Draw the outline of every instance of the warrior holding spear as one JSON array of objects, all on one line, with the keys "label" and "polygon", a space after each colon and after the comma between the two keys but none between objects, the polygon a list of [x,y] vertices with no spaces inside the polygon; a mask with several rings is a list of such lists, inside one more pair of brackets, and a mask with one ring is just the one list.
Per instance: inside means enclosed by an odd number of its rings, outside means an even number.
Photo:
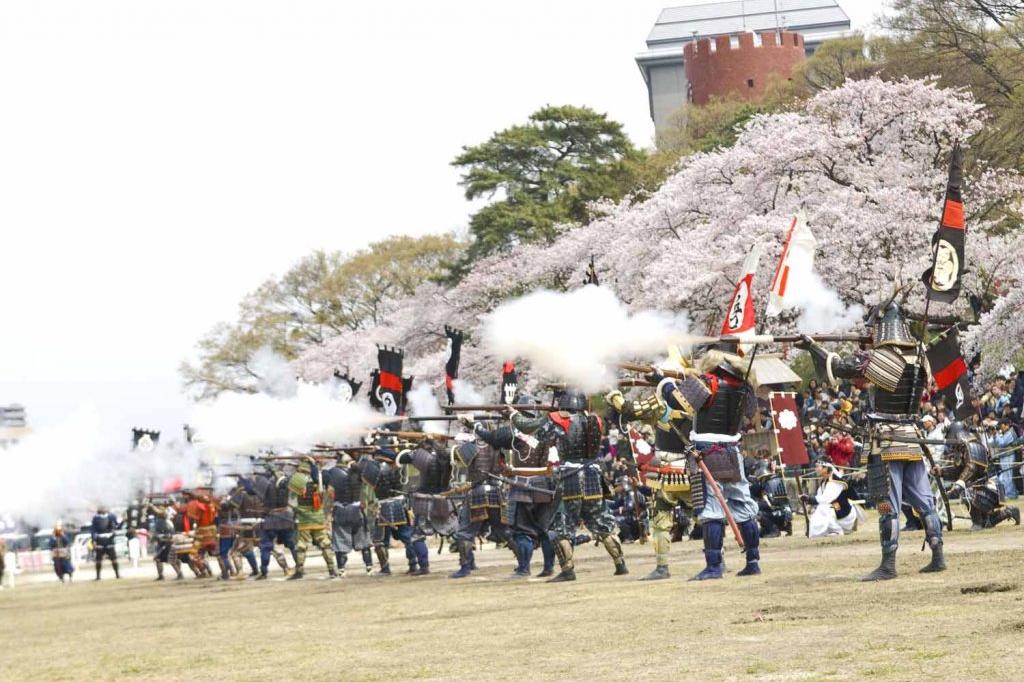
[{"label": "warrior holding spear", "polygon": [[796,346],[810,352],[819,377],[836,387],[841,379],[865,379],[870,383],[869,394],[872,411],[868,416],[871,448],[868,459],[868,495],[877,502],[882,559],[878,568],[863,578],[866,582],[897,578],[896,563],[899,535],[899,516],[904,494],[924,522],[927,542],[932,552],[931,561],[921,572],[936,572],[945,570],[941,524],[924,459],[925,454],[915,422],[921,395],[930,377],[918,340],[911,335],[901,306],[891,298],[884,306],[877,307],[869,316],[868,324],[874,328],[872,349],[857,352],[845,359],[831,352],[807,336]]}]

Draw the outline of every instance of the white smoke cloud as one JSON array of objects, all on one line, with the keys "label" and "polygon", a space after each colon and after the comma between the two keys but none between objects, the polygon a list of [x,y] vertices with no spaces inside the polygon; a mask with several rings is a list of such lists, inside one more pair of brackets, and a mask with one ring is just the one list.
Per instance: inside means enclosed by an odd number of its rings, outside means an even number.
[{"label": "white smoke cloud", "polygon": [[[426,383],[418,383],[407,395],[410,414],[415,417],[422,416],[436,416],[442,414],[442,410],[431,386]],[[431,433],[447,433],[447,422],[441,421],[420,422],[423,431]]]},{"label": "white smoke cloud", "polygon": [[264,448],[305,450],[317,443],[326,442],[343,444],[356,440],[368,430],[382,422],[382,416],[363,403],[341,401],[334,398],[330,386],[297,382],[294,394],[290,397],[276,397],[265,393],[247,394],[230,392],[195,405],[189,422],[196,430],[198,440],[206,452],[230,454],[252,452]]},{"label": "white smoke cloud", "polygon": [[165,482],[179,481],[186,486],[202,483],[203,469],[199,451],[185,445],[161,443],[150,452],[132,452],[129,438],[123,433],[113,434],[103,431],[97,410],[89,405],[76,411],[64,421],[50,428],[33,433],[17,445],[2,453],[3,474],[0,478],[0,516],[22,518],[30,524],[45,527],[60,519],[72,522],[86,522],[99,503],[121,507],[140,492],[148,492],[150,486],[159,491]]},{"label": "white smoke cloud", "polygon": [[609,288],[595,286],[586,286],[567,293],[541,290],[503,304],[483,320],[483,342],[489,353],[502,358],[522,357],[528,359],[534,368],[550,377],[565,381],[590,393],[612,386],[616,378],[614,363],[638,356],[663,353],[668,343],[680,343],[690,339],[686,316],[646,310],[632,315]]},{"label": "white smoke cloud", "polygon": [[254,353],[250,362],[256,375],[260,377],[258,385],[259,391],[275,397],[286,398],[295,396],[298,389],[298,382],[289,362],[282,356],[274,352],[270,347],[264,346]]},{"label": "white smoke cloud", "polygon": [[[296,381],[283,358],[262,350],[256,361],[266,392],[254,394],[224,393],[212,400],[195,404],[188,423],[194,428],[196,445],[160,441],[154,451],[133,453],[127,434],[104,431],[96,408],[83,407],[59,425],[29,435],[18,445],[0,454],[3,466],[0,478],[0,515],[26,519],[31,524],[44,526],[72,512],[75,521],[85,521],[99,503],[120,507],[141,492],[162,491],[164,484],[173,483],[187,488],[210,484],[213,472],[243,473],[249,469],[245,455],[264,449],[305,451],[318,442],[351,443],[384,420],[367,405],[337,399],[334,385],[313,385]],[[216,491],[225,492],[235,484],[232,477],[215,475],[212,482]]]},{"label": "white smoke cloud", "polygon": [[486,404],[489,402],[482,393],[471,383],[467,380],[461,379],[454,379],[452,385],[456,404],[475,405]]},{"label": "white smoke cloud", "polygon": [[864,309],[859,305],[848,306],[842,302],[837,292],[828,286],[816,272],[811,270],[803,272],[791,272],[787,303],[791,302],[794,307],[802,309],[796,323],[799,332],[807,334],[844,332],[862,324]]}]

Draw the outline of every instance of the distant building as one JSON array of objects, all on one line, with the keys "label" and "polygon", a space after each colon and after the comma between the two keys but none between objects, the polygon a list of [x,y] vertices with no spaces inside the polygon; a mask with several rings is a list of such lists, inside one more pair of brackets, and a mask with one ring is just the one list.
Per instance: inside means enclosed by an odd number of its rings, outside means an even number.
[{"label": "distant building", "polygon": [[6,406],[0,406],[0,450],[11,447],[28,434],[25,408],[18,404],[11,404]]},{"label": "distant building", "polygon": [[771,74],[787,75],[794,65],[823,41],[849,34],[851,21],[835,0],[734,0],[663,9],[646,41],[648,50],[637,55],[636,60],[648,88],[650,114],[657,130],[664,129],[673,113],[690,101],[702,103],[712,96],[732,93],[751,98],[760,97]]}]

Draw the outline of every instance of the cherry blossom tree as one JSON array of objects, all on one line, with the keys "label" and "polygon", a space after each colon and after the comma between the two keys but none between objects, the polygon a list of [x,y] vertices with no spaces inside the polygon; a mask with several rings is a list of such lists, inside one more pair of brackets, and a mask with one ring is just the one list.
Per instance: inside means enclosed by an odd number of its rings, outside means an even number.
[{"label": "cherry blossom tree", "polygon": [[[383,324],[354,333],[343,333],[300,357],[294,365],[301,375],[316,380],[340,365],[364,373],[375,363],[373,342],[397,344],[407,349],[412,371],[424,381],[440,382],[443,366],[443,324],[454,325],[470,333],[463,347],[462,375],[476,382],[496,382],[501,359],[490,357],[478,343],[480,317],[505,300],[541,287],[564,291],[582,285],[590,256],[595,255],[600,279],[632,308],[685,312],[701,332],[717,332],[744,257],[755,242],[766,247],[754,282],[758,311],[764,310],[769,284],[790,220],[802,208],[818,241],[816,270],[847,304],[870,305],[889,298],[897,288],[907,288],[907,304],[916,311],[924,308],[920,276],[930,262],[930,240],[938,222],[947,175],[948,155],[956,139],[965,144],[984,126],[985,114],[968,91],[941,89],[927,79],[886,82],[874,77],[825,91],[783,113],[757,115],[744,125],[732,147],[688,156],[657,192],[643,202],[597,205],[603,216],[582,227],[567,230],[551,244],[526,244],[478,262],[459,284],[448,289],[432,284],[421,286],[410,298],[393,302]],[[932,315],[967,315],[969,295],[997,302],[980,325],[1004,335],[999,352],[1004,356],[1019,351],[1022,344],[1020,256],[1024,242],[1019,233],[1024,182],[1016,172],[982,167],[965,179],[968,271],[963,282],[964,294],[953,308],[933,304]],[[794,315],[759,321],[762,332],[782,332],[794,329]],[[971,341],[986,354],[994,342],[986,333]]]}]

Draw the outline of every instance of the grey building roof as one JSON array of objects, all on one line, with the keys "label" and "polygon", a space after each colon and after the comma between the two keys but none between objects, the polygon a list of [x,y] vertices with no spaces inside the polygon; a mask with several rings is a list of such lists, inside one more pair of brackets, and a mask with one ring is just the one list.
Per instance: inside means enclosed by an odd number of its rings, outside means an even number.
[{"label": "grey building roof", "polygon": [[829,28],[841,32],[850,28],[850,19],[835,0],[732,0],[725,2],[718,2],[663,9],[646,41],[649,49],[680,45],[693,39],[695,32],[699,38],[751,31],[757,32],[772,30],[778,28],[800,32]]}]

